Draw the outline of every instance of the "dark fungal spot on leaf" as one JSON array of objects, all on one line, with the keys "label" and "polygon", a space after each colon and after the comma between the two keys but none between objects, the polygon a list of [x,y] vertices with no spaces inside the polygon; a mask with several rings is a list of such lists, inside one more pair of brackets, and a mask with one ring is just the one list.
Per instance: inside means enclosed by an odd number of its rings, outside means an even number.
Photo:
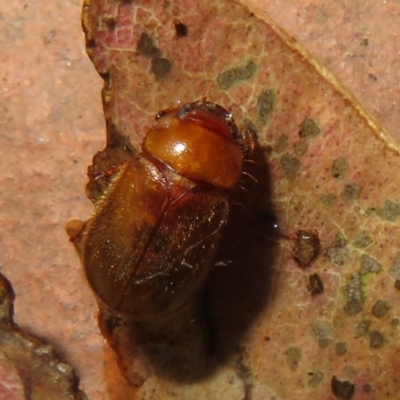
[{"label": "dark fungal spot on leaf", "polygon": [[331,380],[331,389],[333,394],[338,398],[344,400],[350,400],[353,396],[355,389],[355,385],[348,381],[341,381],[336,378],[336,376],[333,376]]},{"label": "dark fungal spot on leaf", "polygon": [[400,291],[400,280],[396,280],[394,284],[395,289]]},{"label": "dark fungal spot on leaf", "polygon": [[300,156],[304,155],[307,151],[308,147],[308,145],[306,141],[301,140],[299,141],[294,143],[293,148],[294,153],[299,156]]},{"label": "dark fungal spot on leaf", "polygon": [[334,178],[344,178],[348,172],[349,166],[347,159],[344,157],[340,157],[336,159],[335,159],[332,165],[331,169],[331,173]]},{"label": "dark fungal spot on leaf", "polygon": [[373,241],[366,231],[362,231],[357,237],[355,241],[354,242],[354,246],[357,248],[361,248],[363,249],[368,247]]},{"label": "dark fungal spot on leaf", "polygon": [[321,130],[319,126],[313,119],[307,117],[301,122],[299,133],[300,137],[307,138],[313,138],[320,134]]},{"label": "dark fungal spot on leaf", "polygon": [[288,365],[291,370],[294,371],[296,370],[300,361],[302,357],[302,352],[300,348],[296,347],[289,347],[289,348],[285,350],[284,354],[287,358]]},{"label": "dark fungal spot on leaf", "polygon": [[375,349],[381,348],[384,344],[384,337],[379,331],[373,330],[375,331],[371,331],[369,335],[369,341],[370,339],[369,347]]},{"label": "dark fungal spot on leaf", "polygon": [[331,343],[331,339],[327,338],[321,338],[318,342],[318,346],[322,349],[327,348],[330,344]]},{"label": "dark fungal spot on leaf", "polygon": [[256,64],[251,60],[245,65],[240,67],[236,67],[223,71],[217,78],[217,83],[221,89],[226,90],[228,89],[237,82],[248,79],[253,76],[257,69]]},{"label": "dark fungal spot on leaf", "polygon": [[369,41],[368,38],[363,38],[360,43],[361,46],[367,46],[369,45]]},{"label": "dark fungal spot on leaf", "polygon": [[309,276],[309,281],[308,288],[309,292],[310,290],[311,296],[315,296],[324,292],[324,288],[323,284],[318,274],[313,274]]},{"label": "dark fungal spot on leaf", "polygon": [[90,50],[95,48],[97,45],[96,41],[93,39],[87,39],[85,45],[86,45],[86,49]]},{"label": "dark fungal spot on leaf", "polygon": [[327,348],[330,344],[332,341],[330,337],[330,330],[329,326],[325,323],[321,321],[313,321],[310,326],[310,333],[311,335],[318,344],[318,346],[322,349]]},{"label": "dark fungal spot on leaf", "polygon": [[363,388],[363,392],[368,393],[372,392],[372,386],[369,384],[364,384],[362,390]]},{"label": "dark fungal spot on leaf", "polygon": [[344,308],[345,312],[350,315],[355,315],[361,311],[364,301],[364,296],[362,288],[361,275],[358,273],[353,273],[350,279],[348,284],[343,288],[345,295],[347,298],[347,302]]},{"label": "dark fungal spot on leaf", "polygon": [[380,300],[378,300],[373,306],[371,311],[373,316],[374,316],[377,318],[381,318],[385,316],[388,312],[390,309],[390,308],[389,304],[384,301]]},{"label": "dark fungal spot on leaf", "polygon": [[381,271],[382,267],[380,263],[378,262],[373,258],[365,254],[363,254],[360,259],[360,273],[361,275],[365,275],[369,273],[377,273]]},{"label": "dark fungal spot on leaf", "polygon": [[188,28],[184,23],[180,22],[177,22],[174,24],[177,37],[181,38],[182,37],[186,37],[188,34]]},{"label": "dark fungal spot on leaf", "polygon": [[301,268],[308,268],[315,259],[319,253],[320,249],[320,242],[318,234],[314,232],[303,230],[299,230],[296,235],[296,240],[294,250],[294,258]]},{"label": "dark fungal spot on leaf", "polygon": [[326,206],[331,207],[335,205],[337,201],[338,198],[337,197],[335,194],[327,194],[321,196],[321,200]]},{"label": "dark fungal spot on leaf", "polygon": [[117,20],[115,18],[111,17],[104,17],[102,20],[102,21],[107,27],[110,31],[114,31],[117,25]]},{"label": "dark fungal spot on leaf", "polygon": [[278,154],[282,152],[286,149],[288,142],[289,137],[285,134],[283,134],[278,137],[273,145],[273,148],[274,152],[278,153]]},{"label": "dark fungal spot on leaf", "polygon": [[358,198],[361,191],[360,187],[357,185],[353,183],[348,183],[350,184],[346,184],[342,193],[342,196],[346,201],[351,202],[357,199]]},{"label": "dark fungal spot on leaf", "polygon": [[389,200],[386,200],[383,208],[377,208],[376,211],[377,215],[382,219],[392,222],[394,222],[400,215],[400,204],[397,202]]},{"label": "dark fungal spot on leaf", "polygon": [[275,97],[274,91],[271,89],[266,89],[259,94],[257,98],[258,117],[261,123],[265,124],[264,125],[268,123],[272,113],[274,105]]},{"label": "dark fungal spot on leaf", "polygon": [[337,342],[335,345],[335,353],[340,356],[340,355],[344,355],[347,351],[347,343],[342,341],[341,342]]},{"label": "dark fungal spot on leaf", "polygon": [[390,321],[390,325],[394,327],[398,326],[400,324],[400,320],[397,318],[392,318]]},{"label": "dark fungal spot on leaf", "polygon": [[127,4],[131,4],[135,1],[133,0],[115,0],[116,3]]},{"label": "dark fungal spot on leaf", "polygon": [[320,371],[316,371],[308,374],[312,376],[310,378],[308,381],[308,385],[311,387],[317,387],[324,377],[323,373]]},{"label": "dark fungal spot on leaf", "polygon": [[289,180],[293,180],[300,166],[300,162],[298,158],[294,157],[292,157],[287,154],[285,154],[281,157],[280,162],[282,167],[284,171],[286,176]]},{"label": "dark fungal spot on leaf", "polygon": [[161,81],[164,77],[168,75],[172,67],[171,63],[168,59],[164,58],[153,58],[151,62],[151,71],[155,76],[157,81]]},{"label": "dark fungal spot on leaf", "polygon": [[43,38],[43,43],[44,45],[48,45],[56,41],[57,37],[57,31],[54,29],[52,29],[46,33]]},{"label": "dark fungal spot on leaf", "polygon": [[136,49],[139,54],[149,58],[160,57],[161,55],[161,50],[157,48],[153,39],[148,33],[144,32],[140,37]]},{"label": "dark fungal spot on leaf", "polygon": [[371,321],[367,319],[363,319],[365,320],[360,321],[355,330],[355,337],[358,338],[365,336],[368,333],[370,325],[371,325]]}]

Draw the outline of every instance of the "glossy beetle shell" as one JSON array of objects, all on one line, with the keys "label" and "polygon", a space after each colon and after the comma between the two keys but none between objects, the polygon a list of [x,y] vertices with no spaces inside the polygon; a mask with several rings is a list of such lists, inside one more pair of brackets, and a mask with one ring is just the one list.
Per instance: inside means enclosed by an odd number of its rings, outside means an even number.
[{"label": "glossy beetle shell", "polygon": [[156,117],[156,124],[148,133],[144,140],[141,153],[117,168],[111,184],[95,207],[94,215],[84,224],[79,233],[69,233],[80,254],[89,283],[101,302],[116,313],[127,315],[138,321],[153,321],[171,316],[188,306],[202,287],[212,265],[222,230],[227,221],[230,208],[230,192],[237,186],[241,176],[244,158],[253,144],[249,134],[239,132],[229,113],[221,107],[209,102],[201,101],[179,108],[171,108],[161,112]]}]

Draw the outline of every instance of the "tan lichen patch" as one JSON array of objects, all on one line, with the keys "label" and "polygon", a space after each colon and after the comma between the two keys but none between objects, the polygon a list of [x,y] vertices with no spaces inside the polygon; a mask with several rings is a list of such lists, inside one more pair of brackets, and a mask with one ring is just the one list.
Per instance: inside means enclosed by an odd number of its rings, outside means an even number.
[{"label": "tan lichen patch", "polygon": [[308,146],[307,142],[303,140],[301,140],[299,141],[294,143],[293,146],[293,150],[296,155],[301,156],[302,156],[307,152]]},{"label": "tan lichen patch", "polygon": [[226,90],[236,83],[251,78],[255,74],[257,67],[254,61],[250,60],[243,66],[234,67],[226,70],[221,73],[217,78],[217,82],[221,89]]},{"label": "tan lichen patch", "polygon": [[340,179],[345,177],[348,171],[349,167],[348,160],[344,157],[339,157],[333,161],[331,169],[332,176],[335,178],[339,178]]},{"label": "tan lichen patch", "polygon": [[295,178],[296,174],[300,167],[300,162],[298,158],[296,157],[291,156],[288,154],[284,154],[281,158],[281,165],[284,171],[286,176],[289,180],[293,180]]},{"label": "tan lichen patch", "polygon": [[287,358],[288,365],[291,370],[294,371],[296,370],[300,361],[302,357],[302,352],[300,348],[296,347],[290,347],[284,351],[284,354]]},{"label": "tan lichen patch", "polygon": [[335,353],[338,355],[344,355],[347,351],[347,343],[342,341],[341,342],[337,342],[335,345]]},{"label": "tan lichen patch", "polygon": [[374,349],[378,349],[382,347],[384,344],[385,340],[383,334],[378,331],[374,330],[375,331],[371,331],[369,335],[370,345],[369,343],[370,348]]},{"label": "tan lichen patch", "polygon": [[166,77],[169,73],[172,67],[172,65],[171,61],[166,58],[160,57],[156,57],[158,58],[153,58],[151,61],[151,71],[155,76],[158,81],[161,80]]},{"label": "tan lichen patch", "polygon": [[372,315],[376,317],[377,318],[382,318],[387,314],[390,309],[390,305],[386,302],[381,300],[378,300],[373,306],[371,311]]},{"label": "tan lichen patch", "polygon": [[361,187],[354,183],[349,183],[345,185],[342,194],[342,196],[346,201],[351,202],[356,200],[359,196],[361,191]]},{"label": "tan lichen patch", "polygon": [[335,243],[335,244],[327,249],[327,254],[329,259],[332,264],[339,266],[341,266],[345,264],[349,257],[349,251],[345,243]]},{"label": "tan lichen patch", "polygon": [[345,312],[350,315],[354,315],[359,313],[362,309],[365,298],[362,285],[361,277],[359,273],[353,273],[350,278],[347,285],[343,288],[347,301],[345,308]]},{"label": "tan lichen patch", "polygon": [[156,57],[160,57],[161,55],[161,51],[156,45],[154,40],[147,32],[143,32],[140,37],[137,43],[136,50],[138,54],[151,58]]},{"label": "tan lichen patch", "polygon": [[400,204],[399,202],[388,199],[384,203],[383,207],[378,207],[376,210],[377,215],[381,218],[385,220],[394,222],[400,215]]},{"label": "tan lichen patch", "polygon": [[274,152],[279,154],[286,150],[288,143],[288,139],[289,139],[288,135],[284,134],[283,134],[279,136],[273,145],[273,147],[272,147]]},{"label": "tan lichen patch", "polygon": [[267,124],[271,116],[274,106],[275,98],[275,92],[271,89],[265,89],[258,95],[257,100],[257,112],[259,121],[263,124]]},{"label": "tan lichen patch", "polygon": [[323,381],[324,375],[321,371],[317,371],[310,374],[311,376],[308,381],[308,385],[311,387],[316,387]]},{"label": "tan lichen patch", "polygon": [[336,195],[332,193],[329,193],[321,196],[321,201],[326,205],[329,207],[334,206],[337,200],[338,200],[337,195]]},{"label": "tan lichen patch", "polygon": [[380,263],[373,258],[365,254],[362,254],[360,260],[360,274],[363,275],[370,273],[378,273],[381,269],[382,268]]},{"label": "tan lichen patch", "polygon": [[367,248],[373,241],[373,240],[366,231],[362,231],[357,237],[353,244],[354,244],[355,247],[360,248]]},{"label": "tan lichen patch", "polygon": [[390,268],[389,273],[392,278],[396,280],[396,282],[400,280],[400,252],[397,252],[395,257]]},{"label": "tan lichen patch", "polygon": [[320,134],[321,133],[321,129],[317,122],[310,118],[306,117],[302,122],[300,126],[299,135],[300,137],[309,138],[313,138]]},{"label": "tan lichen patch", "polygon": [[355,337],[358,338],[365,336],[368,332],[371,324],[371,321],[367,319],[364,319],[360,321],[356,327],[354,334]]},{"label": "tan lichen patch", "polygon": [[331,335],[331,330],[329,326],[325,323],[321,321],[313,321],[310,326],[310,333],[313,338],[317,341],[318,345],[321,349],[323,349],[327,347],[331,344],[332,341],[330,337]]}]

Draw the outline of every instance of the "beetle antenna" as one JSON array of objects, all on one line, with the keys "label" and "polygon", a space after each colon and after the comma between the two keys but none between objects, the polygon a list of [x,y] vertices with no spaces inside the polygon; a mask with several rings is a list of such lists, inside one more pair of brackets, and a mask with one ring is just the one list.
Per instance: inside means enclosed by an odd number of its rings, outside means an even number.
[{"label": "beetle antenna", "polygon": [[254,176],[249,173],[245,171],[243,171],[242,174],[247,176],[252,179],[255,183],[258,183],[258,181]]},{"label": "beetle antenna", "polygon": [[238,186],[241,190],[245,191],[248,195],[251,195],[251,193],[244,185],[240,184]]},{"label": "beetle antenna", "polygon": [[244,158],[243,161],[243,163],[250,163],[254,165],[258,165],[258,163],[252,159],[250,158]]}]

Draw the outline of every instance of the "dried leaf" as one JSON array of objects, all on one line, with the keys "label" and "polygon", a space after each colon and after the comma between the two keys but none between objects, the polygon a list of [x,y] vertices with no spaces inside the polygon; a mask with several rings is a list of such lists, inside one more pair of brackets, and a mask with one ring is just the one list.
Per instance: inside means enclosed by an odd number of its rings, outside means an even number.
[{"label": "dried leaf", "polygon": [[[179,385],[161,375],[145,376],[136,398],[242,398],[251,391],[253,399],[280,398],[329,398],[340,393],[337,382],[351,382],[355,396],[361,396],[366,386],[378,396],[395,396],[399,389],[395,368],[399,346],[397,325],[392,323],[398,298],[393,279],[398,261],[396,243],[400,235],[398,223],[400,199],[393,173],[400,167],[399,147],[393,140],[342,85],[298,44],[266,16],[236,1],[184,2],[86,0],[83,17],[88,53],[105,82],[103,94],[108,138],[107,148],[93,161],[95,171],[131,156],[152,123],[155,112],[178,102],[187,103],[204,97],[231,109],[240,127],[251,126],[257,131],[259,142],[268,152],[269,176],[265,174],[265,185],[271,185],[271,194],[265,200],[276,213],[282,238],[294,238],[299,230],[317,231],[321,249],[307,272],[296,267],[291,241],[281,238],[277,244],[267,240],[251,249],[250,258],[242,261],[249,269],[234,268],[216,272],[211,283],[211,297],[219,326],[219,336],[228,339],[224,345],[230,357],[219,362],[222,368],[199,381]],[[308,273],[318,274],[325,291],[317,296],[311,296],[307,284]],[[354,334],[364,320],[370,320],[369,334],[359,336]],[[379,301],[387,305],[384,315],[374,316],[373,306]],[[222,280],[230,289],[217,294]],[[97,187],[88,187],[89,195],[96,196]],[[137,351],[132,358],[141,359]],[[236,290],[236,302],[231,299]]]}]

